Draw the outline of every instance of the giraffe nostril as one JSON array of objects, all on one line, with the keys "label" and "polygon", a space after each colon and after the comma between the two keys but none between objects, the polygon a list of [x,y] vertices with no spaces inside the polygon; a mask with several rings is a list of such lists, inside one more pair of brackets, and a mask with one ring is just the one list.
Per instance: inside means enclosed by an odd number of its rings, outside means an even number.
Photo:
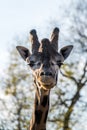
[{"label": "giraffe nostril", "polygon": [[46,76],[52,76],[52,73],[50,72],[41,72],[40,75],[41,76],[45,75]]},{"label": "giraffe nostril", "polygon": [[41,76],[45,75],[44,72],[41,72],[40,75]]}]

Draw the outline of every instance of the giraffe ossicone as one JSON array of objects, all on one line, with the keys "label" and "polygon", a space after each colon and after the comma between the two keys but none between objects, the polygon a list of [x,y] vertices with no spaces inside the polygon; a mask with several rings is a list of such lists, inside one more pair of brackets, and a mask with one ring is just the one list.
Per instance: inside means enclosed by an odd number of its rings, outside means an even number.
[{"label": "giraffe ossicone", "polygon": [[53,31],[51,35],[51,39],[50,40],[46,38],[42,39],[41,42],[39,42],[36,30],[34,29],[30,31],[30,39],[32,46],[32,55],[28,49],[22,46],[18,46],[16,47],[18,51],[22,57],[28,64],[32,70],[36,90],[35,93],[35,98],[34,109],[32,117],[30,124],[30,126],[29,130],[46,130],[46,123],[49,107],[49,101],[50,89],[54,87],[57,83],[58,75],[58,71],[60,68],[65,59],[68,57],[73,47],[74,46],[70,45],[63,47],[58,53],[58,44],[59,34],[59,30],[56,26]]}]

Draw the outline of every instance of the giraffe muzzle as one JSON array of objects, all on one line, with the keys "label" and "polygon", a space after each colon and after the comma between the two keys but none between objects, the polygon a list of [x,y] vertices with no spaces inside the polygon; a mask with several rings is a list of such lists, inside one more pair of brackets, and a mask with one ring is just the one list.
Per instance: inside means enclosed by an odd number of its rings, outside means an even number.
[{"label": "giraffe muzzle", "polygon": [[44,87],[42,88],[49,89],[50,89],[54,87],[56,83],[56,81],[52,73],[48,72],[50,73],[46,72],[47,73],[41,72],[40,76],[39,77],[39,82],[41,85],[42,86]]}]

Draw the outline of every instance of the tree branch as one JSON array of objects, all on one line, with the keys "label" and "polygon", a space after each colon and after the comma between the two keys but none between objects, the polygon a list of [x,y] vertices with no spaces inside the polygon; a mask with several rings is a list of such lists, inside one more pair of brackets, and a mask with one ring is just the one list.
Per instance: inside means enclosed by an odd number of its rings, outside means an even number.
[{"label": "tree branch", "polygon": [[63,76],[70,79],[71,79],[77,86],[78,82],[73,76],[69,76],[65,74],[61,71],[60,71]]},{"label": "tree branch", "polygon": [[[87,60],[86,62],[83,69],[83,73],[79,81],[79,83],[82,83],[82,81],[85,77],[87,72],[86,68],[87,66]],[[83,83],[85,85],[86,81],[87,83],[87,78]]]}]

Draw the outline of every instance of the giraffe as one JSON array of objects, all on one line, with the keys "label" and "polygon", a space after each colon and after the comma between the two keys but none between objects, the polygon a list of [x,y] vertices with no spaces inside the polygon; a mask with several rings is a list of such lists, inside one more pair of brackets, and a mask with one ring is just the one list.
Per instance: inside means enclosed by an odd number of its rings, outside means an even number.
[{"label": "giraffe", "polygon": [[59,32],[59,28],[55,27],[52,32],[50,40],[46,38],[42,39],[41,42],[39,42],[36,30],[34,29],[33,28],[30,32],[30,39],[32,46],[32,55],[30,52],[27,48],[22,46],[18,46],[16,47],[19,53],[24,60],[25,60],[32,70],[33,75],[34,79],[35,91],[35,96],[34,107],[32,117],[30,123],[29,130],[46,130],[46,125],[49,109],[50,91],[57,83],[58,75],[58,71],[66,58],[68,57],[73,47],[74,46],[70,45],[63,47],[58,53],[58,46]]}]

